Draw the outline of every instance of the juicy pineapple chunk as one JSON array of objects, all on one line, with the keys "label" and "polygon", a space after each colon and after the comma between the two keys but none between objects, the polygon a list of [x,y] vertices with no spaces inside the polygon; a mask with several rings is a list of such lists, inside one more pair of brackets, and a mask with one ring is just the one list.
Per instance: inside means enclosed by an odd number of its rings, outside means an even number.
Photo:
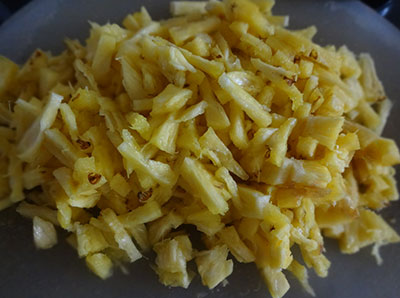
[{"label": "juicy pineapple chunk", "polygon": [[120,248],[126,252],[129,258],[130,262],[133,262],[142,257],[141,253],[137,249],[131,238],[114,212],[110,209],[106,209],[101,212],[102,217],[109,228],[114,234],[114,238]]},{"label": "juicy pineapple chunk", "polygon": [[255,261],[255,257],[253,253],[243,242],[240,238],[235,228],[236,227],[231,226],[226,228],[225,228],[221,231],[218,234],[221,239],[228,247],[230,251],[235,257],[239,262],[247,263]]},{"label": "juicy pineapple chunk", "polygon": [[101,231],[95,227],[89,224],[82,225],[76,224],[76,226],[77,250],[80,257],[83,257],[93,253],[96,253],[101,251],[108,247],[108,244],[103,235]]},{"label": "juicy pineapple chunk", "polygon": [[233,270],[233,264],[232,260],[227,260],[228,252],[228,247],[225,245],[220,245],[208,250],[202,251],[198,253],[195,259],[200,276],[204,285],[211,289],[215,287],[231,274]]},{"label": "juicy pineapple chunk", "polygon": [[341,250],[345,253],[355,253],[360,249],[371,244],[376,243],[379,245],[384,245],[390,243],[395,243],[400,242],[400,237],[381,217],[372,211],[364,209],[360,211],[360,217],[354,221],[346,225],[344,232],[341,237],[339,242]]},{"label": "juicy pineapple chunk", "polygon": [[224,199],[222,195],[215,186],[214,178],[204,167],[200,162],[190,157],[186,157],[182,164],[181,170],[183,177],[190,187],[192,191],[195,196],[199,196],[203,203],[205,204],[212,214],[219,214],[223,215],[228,209],[228,204]]},{"label": "juicy pineapple chunk", "polygon": [[157,253],[156,262],[155,260],[157,266],[156,271],[159,276],[160,282],[168,286],[178,286],[186,288],[188,287],[193,277],[192,272],[188,272],[186,263],[192,259],[192,249],[190,241],[186,235],[182,235],[174,238],[165,240],[154,245],[153,249]]},{"label": "juicy pineapple chunk", "polygon": [[212,236],[221,230],[224,226],[219,215],[215,214],[212,214],[210,211],[206,210],[202,210],[198,212],[194,212],[190,214],[186,217],[186,221],[188,224],[192,224],[196,226],[197,230],[198,230],[204,233],[209,236]]},{"label": "juicy pineapple chunk", "polygon": [[309,136],[317,140],[321,144],[332,150],[335,144],[339,134],[342,129],[344,119],[342,118],[329,117],[315,116],[316,117],[311,117],[307,119],[303,133],[303,136]]},{"label": "juicy pineapple chunk", "polygon": [[113,265],[112,262],[108,256],[102,253],[97,253],[89,255],[86,258],[86,263],[90,270],[98,276],[103,279],[105,279],[109,278],[112,274]]},{"label": "juicy pineapple chunk", "polygon": [[18,66],[10,60],[3,56],[0,56],[0,70],[1,68],[0,75],[0,96],[3,95],[12,84],[18,70]]}]

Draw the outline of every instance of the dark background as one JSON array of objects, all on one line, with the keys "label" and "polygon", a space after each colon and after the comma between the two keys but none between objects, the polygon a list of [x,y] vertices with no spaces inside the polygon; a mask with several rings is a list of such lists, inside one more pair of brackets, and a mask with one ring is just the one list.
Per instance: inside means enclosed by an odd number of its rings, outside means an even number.
[{"label": "dark background", "polygon": [[[362,1],[374,9],[379,13],[384,16],[395,25],[400,29],[400,0],[364,0]],[[31,0],[0,0],[0,24],[3,22],[22,6]]]}]

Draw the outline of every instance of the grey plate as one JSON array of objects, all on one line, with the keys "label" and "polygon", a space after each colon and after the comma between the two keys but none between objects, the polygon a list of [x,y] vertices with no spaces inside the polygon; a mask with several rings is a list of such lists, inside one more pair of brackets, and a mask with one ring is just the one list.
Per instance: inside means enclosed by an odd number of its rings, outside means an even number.
[{"label": "grey plate", "polygon": [[[230,285],[209,291],[202,286],[198,277],[194,281],[188,290],[166,288],[159,283],[155,274],[143,259],[129,266],[130,274],[126,275],[119,272],[106,281],[102,281],[90,273],[86,268],[83,260],[78,259],[77,255],[64,241],[63,235],[59,235],[60,244],[48,251],[36,251],[32,241],[31,222],[20,218],[12,208],[0,213],[0,297],[7,297],[200,297],[268,297],[267,290],[253,264],[235,264],[234,272],[228,279]],[[279,0],[274,12],[291,15],[291,28],[299,28],[314,24],[318,26],[319,32],[315,40],[323,44],[347,45],[357,53],[369,51],[376,61],[378,72],[386,88],[388,95],[394,100],[395,105],[384,135],[394,138],[400,143],[400,138],[396,128],[400,128],[400,110],[397,97],[400,93],[400,35],[398,30],[374,12],[357,1],[331,1],[313,0],[299,1]],[[64,48],[62,41],[65,36],[82,39],[87,36],[89,27],[87,20],[99,22],[118,22],[128,13],[139,9],[144,3],[154,18],[168,17],[168,1],[108,0],[37,0],[25,7],[3,25],[0,29],[0,54],[7,56],[18,62],[23,62],[36,47],[57,52]],[[336,242],[327,240],[327,256],[333,262],[327,279],[319,279],[311,272],[311,283],[318,297],[361,297],[365,298],[388,297],[399,297],[400,289],[400,245],[391,245],[382,249],[384,264],[378,268],[368,248],[355,255],[340,255]],[[388,219],[398,218],[398,222],[394,224],[397,231],[400,231],[400,205],[396,203],[382,213]],[[292,288],[285,297],[309,297],[296,282],[291,279]]]}]

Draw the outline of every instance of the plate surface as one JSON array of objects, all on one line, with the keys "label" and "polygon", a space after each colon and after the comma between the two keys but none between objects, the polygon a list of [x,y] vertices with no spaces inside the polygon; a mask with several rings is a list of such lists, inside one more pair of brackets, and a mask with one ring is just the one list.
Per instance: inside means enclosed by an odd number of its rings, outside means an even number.
[{"label": "plate surface", "polygon": [[[225,288],[221,286],[211,291],[202,286],[198,276],[188,290],[180,289],[168,289],[159,283],[155,274],[144,259],[129,266],[130,275],[125,275],[117,271],[112,278],[102,281],[90,273],[86,268],[83,260],[78,259],[77,255],[65,242],[63,235],[59,233],[59,244],[53,249],[46,251],[36,251],[33,245],[31,221],[21,219],[11,207],[0,214],[0,297],[7,297],[161,297],[268,297],[267,290],[253,264],[235,264],[234,272],[228,279],[229,283]],[[388,95],[394,102],[394,107],[385,132],[386,136],[395,138],[399,144],[400,112],[399,102],[400,86],[400,32],[377,14],[357,1],[287,0],[279,0],[274,10],[276,14],[290,14],[290,28],[301,28],[313,24],[317,25],[319,32],[315,39],[318,43],[339,45],[345,44],[356,53],[370,52],[375,60],[379,76],[383,82]],[[123,16],[138,9],[144,4],[154,19],[168,17],[168,1],[141,0],[36,0],[25,7],[0,27],[0,54],[22,63],[36,47],[55,52],[61,51],[64,47],[62,40],[66,37],[83,39],[87,36],[89,28],[87,20],[103,23],[108,22],[120,22]],[[388,297],[398,297],[400,292],[400,284],[397,279],[400,274],[400,245],[390,245],[382,249],[384,264],[378,267],[368,248],[352,256],[340,254],[335,241],[326,240],[327,257],[332,261],[328,279],[320,279],[311,272],[311,283],[318,297],[361,297],[365,298]],[[400,232],[400,204],[396,203],[382,213]],[[290,279],[292,287],[285,297],[290,298],[310,297],[304,292],[296,281]]]}]

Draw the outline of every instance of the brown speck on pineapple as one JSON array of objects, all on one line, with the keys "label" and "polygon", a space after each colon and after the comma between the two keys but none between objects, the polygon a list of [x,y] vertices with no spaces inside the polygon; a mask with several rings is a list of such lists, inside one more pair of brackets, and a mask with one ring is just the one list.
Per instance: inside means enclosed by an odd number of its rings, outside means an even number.
[{"label": "brown speck on pineapple", "polygon": [[138,199],[140,203],[144,203],[152,196],[153,192],[152,188],[148,189],[150,190],[144,191],[139,191],[137,195]]},{"label": "brown speck on pineapple", "polygon": [[288,86],[292,86],[295,82],[295,79],[293,78],[289,78],[285,76],[284,79],[288,85]]},{"label": "brown speck on pineapple", "polygon": [[318,52],[314,49],[312,49],[309,55],[309,57],[310,57],[316,60],[317,58],[318,60]]},{"label": "brown speck on pineapple", "polygon": [[266,152],[265,157],[267,160],[270,156],[271,152],[271,148],[267,145],[265,146],[266,148]]},{"label": "brown speck on pineapple", "polygon": [[88,179],[89,183],[93,185],[97,183],[98,183],[101,178],[101,175],[96,173],[92,173],[92,172],[88,174]]},{"label": "brown speck on pineapple", "polygon": [[358,185],[359,191],[361,194],[368,192],[367,191],[368,187],[369,186],[363,183],[361,183]]},{"label": "brown speck on pineapple", "polygon": [[81,150],[85,150],[89,148],[91,145],[91,143],[87,141],[82,140],[78,138],[78,140],[76,141],[79,145]]},{"label": "brown speck on pineapple", "polygon": [[319,244],[319,254],[322,254],[325,250],[323,245],[321,244]]},{"label": "brown speck on pineapple", "polygon": [[293,61],[293,63],[297,64],[298,63],[299,63],[301,59],[299,55],[295,55]]},{"label": "brown speck on pineapple", "polygon": [[73,101],[79,98],[80,97],[80,93],[77,94],[71,98],[71,101]]},{"label": "brown speck on pineapple", "polygon": [[377,98],[376,101],[379,102],[384,101],[386,98],[386,96],[381,96]]}]

